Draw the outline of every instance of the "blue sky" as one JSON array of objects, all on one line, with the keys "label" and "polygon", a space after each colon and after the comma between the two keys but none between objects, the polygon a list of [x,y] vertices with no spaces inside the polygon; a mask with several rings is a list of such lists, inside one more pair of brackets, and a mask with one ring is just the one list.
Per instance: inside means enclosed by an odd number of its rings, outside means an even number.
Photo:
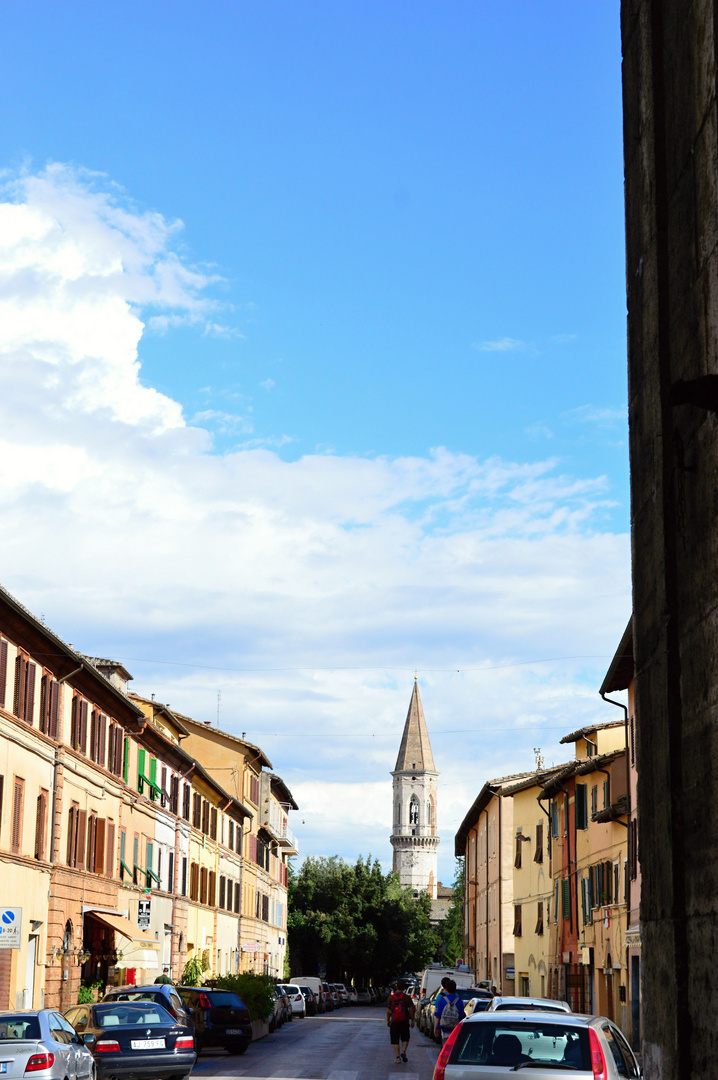
[{"label": "blue sky", "polygon": [[[230,726],[288,733],[284,720],[293,693],[349,746],[326,757],[319,781],[313,749],[308,797],[353,775],[351,738],[363,700],[400,731],[414,670],[586,654],[599,659],[516,681],[516,715],[549,731],[574,718],[562,681],[581,699],[594,690],[628,617],[626,389],[619,22],[615,5],[560,2],[135,3],[12,3],[3,8],[0,39],[0,142],[7,206],[32,208],[58,222],[69,246],[123,265],[122,309],[103,310],[106,272],[89,278],[102,319],[91,346],[83,339],[81,305],[38,347],[37,364],[47,363],[47,348],[75,357],[64,395],[68,423],[53,448],[47,424],[17,429],[14,449],[56,461],[67,451],[106,469],[103,492],[127,469],[123,499],[80,519],[64,478],[12,492],[30,527],[45,498],[64,500],[57,560],[34,562],[9,540],[1,551],[4,583],[86,650],[232,667],[362,667],[373,672],[317,689],[305,673],[281,685],[196,683],[138,661],[137,686],[209,715],[221,687]],[[93,558],[121,519],[131,537],[150,511],[136,479],[145,468],[159,491],[185,484],[164,524],[185,537],[151,574],[149,552],[132,557],[103,606],[88,604],[77,535]],[[233,609],[218,616],[228,580],[194,581],[197,561],[228,512],[221,495],[229,471],[238,492],[231,528],[244,559],[231,578]],[[32,248],[36,275],[29,286],[16,252],[3,265],[17,297],[45,326],[50,241]],[[483,688],[434,685],[428,675],[426,713],[466,727]],[[467,746],[477,772],[450,781],[464,799],[487,771],[510,763],[511,749],[492,736]],[[6,392],[20,393],[30,330],[3,342]],[[335,850],[345,839],[326,817],[306,839],[311,850]],[[302,785],[300,756],[285,740],[273,750],[276,766]],[[193,549],[181,504],[205,507]],[[204,615],[188,619],[186,593],[173,600],[180,578]],[[191,464],[176,476],[177,439]],[[501,728],[506,686],[491,707]],[[356,842],[365,851],[381,842],[365,832]],[[157,622],[137,619],[149,600]],[[251,580],[241,577],[262,551]],[[44,386],[42,365],[30,377]],[[556,585],[568,567],[572,584]]]}]

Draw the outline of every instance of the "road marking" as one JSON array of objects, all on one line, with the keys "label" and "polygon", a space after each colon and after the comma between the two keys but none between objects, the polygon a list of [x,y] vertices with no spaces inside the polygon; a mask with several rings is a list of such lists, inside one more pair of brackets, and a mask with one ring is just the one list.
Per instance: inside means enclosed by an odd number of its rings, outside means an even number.
[{"label": "road marking", "polygon": [[330,1070],[327,1075],[327,1080],[357,1080],[358,1075],[359,1075],[357,1070],[352,1071],[348,1070]]}]

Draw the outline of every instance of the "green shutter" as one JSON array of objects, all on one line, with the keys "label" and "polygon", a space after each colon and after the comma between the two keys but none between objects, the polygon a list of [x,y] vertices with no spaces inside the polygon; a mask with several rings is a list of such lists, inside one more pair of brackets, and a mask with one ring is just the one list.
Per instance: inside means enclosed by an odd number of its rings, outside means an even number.
[{"label": "green shutter", "polygon": [[576,793],[576,827],[583,830],[588,828],[587,785],[583,784],[576,784],[575,795]]},{"label": "green shutter", "polygon": [[154,801],[157,794],[159,794],[159,789],[156,784],[157,776],[157,759],[151,757],[149,765],[150,794],[150,798]]},{"label": "green shutter", "polygon": [[568,879],[563,879],[561,882],[562,904],[562,917],[565,919],[570,919],[571,914],[570,891],[570,883]]},{"label": "green shutter", "polygon": [[125,736],[124,739],[123,772],[123,779],[125,783],[129,783],[129,767],[130,745],[129,736]]},{"label": "green shutter", "polygon": [[137,788],[139,793],[142,794],[144,786],[144,780],[143,778],[145,770],[145,750],[141,748],[138,751],[138,775]]}]

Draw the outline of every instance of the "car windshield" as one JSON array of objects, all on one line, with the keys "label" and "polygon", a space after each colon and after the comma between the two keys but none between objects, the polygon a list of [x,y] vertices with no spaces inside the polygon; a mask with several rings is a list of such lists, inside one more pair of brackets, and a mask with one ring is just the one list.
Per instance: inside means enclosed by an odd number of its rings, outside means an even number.
[{"label": "car windshield", "polygon": [[39,1040],[41,1036],[39,1022],[37,1016],[17,1015],[10,1015],[6,1014],[0,1017],[0,1040]]},{"label": "car windshield", "polygon": [[457,1040],[450,1056],[450,1064],[463,1065],[488,1065],[515,1066],[539,1064],[587,1071],[591,1071],[591,1056],[587,1029],[554,1022],[542,1022],[537,1016],[536,1022],[505,1021],[468,1023],[461,1024]]},{"label": "car windshield", "polygon": [[462,987],[458,987],[456,992],[461,999],[465,1001],[478,996],[483,996],[474,988]]},{"label": "car windshield", "polygon": [[300,990],[298,986],[288,984],[284,984],[284,987],[287,993],[295,995],[299,994]]},{"label": "car windshield", "polygon": [[555,1005],[534,1003],[514,1002],[502,1002],[496,1005],[494,1011],[511,1011],[528,1012],[535,1011],[546,1012],[565,1013],[566,1010]]},{"label": "car windshield", "polygon": [[132,1003],[118,1003],[100,1004],[94,1008],[98,1025],[102,1028],[147,1024],[174,1024],[173,1018],[163,1007],[155,1003],[145,1005]]},{"label": "car windshield", "polygon": [[242,1008],[245,1006],[240,997],[235,993],[227,991],[209,991],[206,992],[212,1006]]}]

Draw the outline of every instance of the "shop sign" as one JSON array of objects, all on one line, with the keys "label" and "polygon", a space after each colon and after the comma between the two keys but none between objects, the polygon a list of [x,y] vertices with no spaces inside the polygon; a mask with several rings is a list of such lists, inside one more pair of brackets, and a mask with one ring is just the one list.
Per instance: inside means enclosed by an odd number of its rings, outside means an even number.
[{"label": "shop sign", "polygon": [[4,908],[0,908],[0,948],[14,948],[19,949],[21,945],[22,915],[22,908],[8,907]]},{"label": "shop sign", "polygon": [[250,952],[254,953],[260,951],[260,947],[259,943],[255,942],[248,942],[241,945],[242,951]]},{"label": "shop sign", "polygon": [[151,899],[140,899],[138,903],[138,925],[139,929],[144,930],[150,929],[151,923]]}]

